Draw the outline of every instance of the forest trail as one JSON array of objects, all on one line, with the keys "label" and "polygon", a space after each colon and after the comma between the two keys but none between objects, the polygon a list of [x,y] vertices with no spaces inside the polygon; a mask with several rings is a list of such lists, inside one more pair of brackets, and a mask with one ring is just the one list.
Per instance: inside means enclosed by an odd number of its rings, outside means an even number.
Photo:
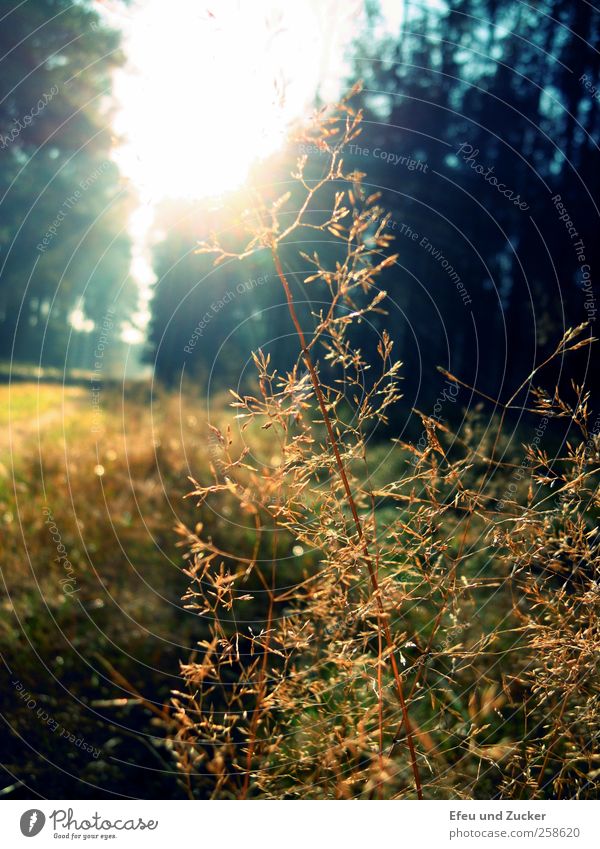
[{"label": "forest trail", "polygon": [[66,430],[70,421],[89,403],[89,393],[85,388],[77,386],[64,386],[34,382],[0,386],[0,459],[3,463],[10,462],[11,454],[21,456],[21,451],[29,445],[39,444],[40,437],[42,430],[62,422]]}]

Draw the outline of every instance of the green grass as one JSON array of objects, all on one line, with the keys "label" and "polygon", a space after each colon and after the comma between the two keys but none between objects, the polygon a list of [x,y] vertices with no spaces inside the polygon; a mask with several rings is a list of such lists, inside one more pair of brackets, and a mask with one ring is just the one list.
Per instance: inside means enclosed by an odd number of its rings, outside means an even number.
[{"label": "green grass", "polygon": [[[101,429],[86,388],[24,383],[0,388],[0,409],[12,436],[0,442],[0,648],[6,676],[0,699],[7,727],[3,759],[6,773],[0,787],[7,798],[29,798],[32,792],[66,798],[182,798],[186,795],[175,768],[165,725],[156,717],[174,690],[182,689],[179,661],[186,662],[207,634],[205,622],[180,603],[189,581],[181,572],[182,552],[173,529],[179,519],[192,528],[198,520],[219,548],[246,555],[253,550],[255,532],[251,524],[223,522],[208,507],[199,511],[193,500],[182,497],[192,488],[187,476],[210,481],[210,458],[204,412],[193,398],[159,393],[151,402],[147,385],[129,386],[124,393],[108,388],[101,393]],[[457,624],[447,617],[434,644],[429,674],[441,684],[450,677],[444,706],[419,697],[413,717],[423,738],[418,743],[425,751],[433,717],[441,710],[452,712],[458,728],[468,729],[471,690],[444,657],[434,658],[444,636],[456,627],[454,643],[473,644],[512,607],[508,593],[498,593],[481,616],[477,613],[490,590],[484,588],[456,598]],[[372,484],[375,489],[407,473],[406,453],[375,444],[369,449]],[[407,633],[418,633],[425,644],[433,621],[432,608],[418,600],[402,613]],[[318,567],[318,553],[308,551],[301,557],[286,559],[278,573],[281,585],[292,584],[304,569],[308,574]],[[509,725],[500,713],[489,712],[490,744],[519,737],[519,718]],[[465,776],[479,760],[467,756],[463,738],[447,735],[448,759],[461,758]],[[97,757],[51,732],[37,710],[100,752]],[[256,443],[256,454],[269,458],[273,452],[268,433],[252,426],[245,435]],[[473,555],[462,571],[465,580],[490,567],[489,552]],[[76,582],[76,593],[65,592],[65,562],[57,559],[57,543],[52,536],[58,534]],[[404,507],[385,499],[377,515],[381,528],[398,516]],[[505,634],[492,646],[495,656],[505,652],[515,663],[513,637]],[[492,770],[477,792],[484,797],[497,789],[499,772]],[[265,617],[258,597],[245,608],[248,619]],[[37,702],[33,711],[18,696],[20,686]],[[368,688],[355,707],[359,714],[374,696]],[[313,720],[308,712],[298,721],[309,730]],[[286,540],[280,549],[290,553],[292,540]],[[227,416],[224,401],[215,418]],[[416,650],[405,649],[410,662]],[[480,669],[484,689],[487,671]]]},{"label": "green grass", "polygon": [[56,414],[57,418],[64,414],[66,408],[68,416],[73,405],[81,405],[85,403],[89,395],[83,387],[66,386],[62,387],[49,384],[25,383],[17,383],[10,385],[0,385],[0,426],[5,427],[10,426],[20,428],[34,426],[36,417],[45,416],[49,413]]},{"label": "green grass", "polygon": [[[187,458],[198,475],[207,466],[200,429],[184,425],[184,448],[177,419],[178,403],[167,397],[157,399],[152,412],[133,391],[124,401],[118,392],[103,392],[102,431],[93,431],[97,418],[84,388],[24,383],[0,388],[0,403],[5,431],[0,447],[1,603],[0,649],[9,681],[2,689],[2,713],[11,728],[3,758],[7,773],[1,787],[11,787],[8,799],[34,792],[63,796],[181,795],[164,742],[164,729],[152,724],[152,715],[140,701],[123,703],[122,676],[151,702],[163,703],[178,684],[178,664],[202,635],[198,619],[181,609],[180,600],[186,584],[179,570],[180,558],[172,528],[176,518],[193,519],[193,505],[181,498],[189,488]],[[65,727],[102,751],[97,759],[49,731],[35,713],[41,707]],[[146,773],[147,791],[131,787],[136,763],[161,770]],[[63,545],[74,576],[76,593],[65,592],[65,564],[56,545]],[[36,710],[27,710],[11,681],[18,680],[36,700]]]}]

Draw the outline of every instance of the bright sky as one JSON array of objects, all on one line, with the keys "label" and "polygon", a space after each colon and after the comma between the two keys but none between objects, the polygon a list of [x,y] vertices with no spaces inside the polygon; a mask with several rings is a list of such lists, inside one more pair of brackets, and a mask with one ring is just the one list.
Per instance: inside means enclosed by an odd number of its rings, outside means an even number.
[{"label": "bright sky", "polygon": [[352,37],[363,6],[362,0],[287,0],[221,0],[204,3],[197,0],[137,0],[124,17],[125,49],[130,64],[116,80],[116,95],[121,107],[114,128],[128,140],[117,156],[123,171],[133,180],[144,201],[173,197],[195,198],[218,195],[240,186],[254,161],[273,152],[280,145],[290,120],[304,112],[319,85],[324,96],[335,96],[344,67],[342,56]]},{"label": "bright sky", "polygon": [[[156,204],[169,196],[196,199],[221,195],[242,185],[253,162],[274,152],[282,142],[289,123],[308,109],[318,88],[323,99],[336,98],[348,69],[344,55],[364,19],[364,0],[170,0],[135,0],[128,6],[118,0],[96,0],[108,23],[122,30],[127,67],[116,75],[115,94],[119,105],[115,123],[116,134],[123,140],[115,155],[123,174],[131,180],[139,198],[139,205],[130,222],[133,245],[132,274],[139,282],[143,305],[136,323],[145,325],[153,275],[149,260],[148,239]],[[388,28],[398,30],[403,5],[399,0],[383,0]],[[134,341],[137,333],[131,328],[130,341]]]}]

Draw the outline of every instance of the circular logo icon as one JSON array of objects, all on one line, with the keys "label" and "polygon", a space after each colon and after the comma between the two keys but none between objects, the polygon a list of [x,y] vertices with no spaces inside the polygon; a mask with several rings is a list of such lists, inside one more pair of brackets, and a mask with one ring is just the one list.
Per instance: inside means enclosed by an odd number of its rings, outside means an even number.
[{"label": "circular logo icon", "polygon": [[23,813],[20,820],[20,828],[23,835],[27,837],[33,837],[40,833],[44,826],[46,818],[43,812],[38,809],[30,809]]}]

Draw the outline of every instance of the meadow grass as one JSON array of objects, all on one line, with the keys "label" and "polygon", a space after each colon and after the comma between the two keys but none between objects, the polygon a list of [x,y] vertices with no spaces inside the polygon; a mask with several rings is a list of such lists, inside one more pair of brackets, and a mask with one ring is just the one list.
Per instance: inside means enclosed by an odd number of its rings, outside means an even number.
[{"label": "meadow grass", "polygon": [[[586,324],[566,330],[547,357],[501,400],[483,396],[466,410],[457,404],[452,421],[404,407],[401,390],[402,367],[384,328],[369,353],[353,344],[348,328],[369,313],[381,313],[386,294],[376,282],[395,263],[378,194],[366,194],[360,172],[345,173],[340,152],[359,134],[361,117],[346,100],[321,110],[299,139],[318,146],[329,159],[317,180],[306,175],[307,157],[300,157],[295,175],[300,195],[260,201],[238,223],[250,240],[237,251],[221,246],[216,236],[199,249],[222,262],[268,251],[297,336],[298,360],[281,373],[262,349],[252,354],[257,377],[249,389],[210,399],[210,415],[193,393],[152,392],[146,384],[104,387],[95,402],[79,389],[21,384],[10,403],[9,440],[0,448],[3,608],[0,636],[7,683],[1,698],[9,735],[5,796],[41,792],[48,781],[64,797],[136,795],[200,798],[596,798],[600,786],[598,637],[600,568],[599,503],[600,429],[590,418],[589,393],[578,384],[542,389],[546,367],[595,342]],[[295,310],[290,252],[299,231],[327,233],[339,244],[336,262],[300,251],[308,285],[320,284],[331,300],[311,316],[314,326],[306,332]],[[440,368],[449,391],[478,397],[478,390]],[[393,435],[412,417],[413,442]],[[154,777],[139,793],[139,769]]]},{"label": "meadow grass", "polygon": [[[0,407],[9,422],[0,445],[1,601],[0,639],[5,683],[2,690],[7,798],[36,792],[64,797],[137,795],[131,783],[138,765],[147,765],[148,795],[180,794],[165,743],[165,725],[156,725],[177,679],[179,659],[188,655],[197,636],[197,624],[179,602],[185,587],[171,526],[189,513],[186,494],[188,463],[206,464],[205,443],[191,402],[181,420],[180,401],[165,394],[155,397],[150,408],[148,387],[104,388],[100,428],[86,388],[35,383],[0,386]],[[83,739],[101,753],[98,757],[69,742],[67,732]],[[19,692],[29,692],[37,705],[29,710]]]},{"label": "meadow grass", "polygon": [[[219,546],[204,523],[178,529],[187,550],[189,588],[184,599],[210,629],[199,656],[181,667],[187,690],[175,695],[175,753],[190,797],[233,798],[529,798],[594,796],[598,786],[596,738],[600,704],[597,652],[599,538],[597,526],[599,429],[590,423],[589,394],[583,386],[540,388],[546,367],[595,342],[586,323],[566,331],[546,357],[500,400],[486,396],[440,368],[453,397],[463,388],[486,403],[456,412],[454,423],[414,410],[423,434],[415,443],[392,438],[375,474],[372,434],[406,421],[401,392],[402,365],[384,328],[370,351],[349,329],[386,306],[380,275],[397,264],[379,194],[366,192],[360,172],[345,170],[343,152],[360,133],[361,113],[350,105],[352,93],[338,104],[321,109],[295,139],[323,153],[316,174],[302,155],[292,175],[296,188],[277,199],[256,191],[252,208],[231,222],[247,236],[236,248],[213,235],[198,251],[214,255],[216,264],[268,253],[295,332],[299,358],[283,373],[264,350],[253,352],[256,386],[233,394],[231,425],[214,427],[211,470],[193,475],[199,515],[217,514],[225,528],[246,528],[247,546]],[[294,284],[298,268],[304,268],[303,285],[319,291],[319,308],[299,317]],[[260,430],[269,432],[271,459],[262,462],[255,443]],[[310,570],[293,560],[306,551],[317,560]]]}]

